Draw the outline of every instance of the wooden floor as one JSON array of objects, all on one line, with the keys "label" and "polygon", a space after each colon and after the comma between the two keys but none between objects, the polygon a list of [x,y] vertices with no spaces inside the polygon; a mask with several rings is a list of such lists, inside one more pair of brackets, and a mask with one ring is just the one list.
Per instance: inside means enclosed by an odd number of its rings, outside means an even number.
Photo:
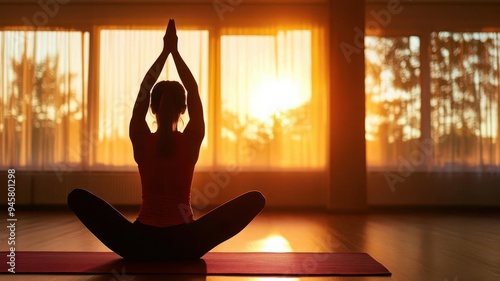
[{"label": "wooden floor", "polygon": [[[332,280],[368,280],[387,281],[391,280],[454,281],[477,280],[486,281],[500,280],[500,211],[403,211],[399,210],[358,214],[332,214],[320,212],[263,212],[248,227],[235,237],[218,246],[214,251],[269,251],[366,252],[387,267],[392,273],[392,277],[319,277],[297,278],[257,278],[210,276],[166,276],[113,274],[103,275],[0,275],[0,280],[91,280],[95,281],[154,280],[280,280],[292,281],[307,280],[313,281]],[[16,232],[17,250],[52,251],[108,251],[105,247],[89,233],[77,219],[69,212],[61,210],[35,210],[27,211],[17,210],[18,219]],[[6,226],[2,226],[0,232],[0,250],[7,250]],[[135,212],[127,211],[126,215],[133,221]],[[0,221],[6,223],[5,216]]]}]

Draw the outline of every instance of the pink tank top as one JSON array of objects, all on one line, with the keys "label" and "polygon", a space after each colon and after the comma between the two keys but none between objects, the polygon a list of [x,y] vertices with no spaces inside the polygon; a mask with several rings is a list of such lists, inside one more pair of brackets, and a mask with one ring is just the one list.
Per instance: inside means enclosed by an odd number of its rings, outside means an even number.
[{"label": "pink tank top", "polygon": [[190,192],[194,168],[194,164],[190,156],[187,140],[183,134],[179,132],[174,132],[175,150],[171,156],[167,157],[163,157],[158,153],[157,146],[158,134],[153,133],[146,136],[144,154],[138,166],[141,179],[142,189],[142,205],[137,220],[141,223],[152,226],[163,227],[188,223],[193,221],[193,215],[190,200]]}]

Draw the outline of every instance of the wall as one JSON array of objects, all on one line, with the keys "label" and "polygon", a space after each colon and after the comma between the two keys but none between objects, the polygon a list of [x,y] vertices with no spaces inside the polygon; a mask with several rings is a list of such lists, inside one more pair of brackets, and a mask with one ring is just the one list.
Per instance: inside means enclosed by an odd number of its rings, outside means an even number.
[{"label": "wall", "polygon": [[[196,172],[193,179],[192,200],[194,207],[200,210],[218,205],[239,195],[244,192],[252,190],[259,190],[266,196],[268,206],[282,208],[298,207],[303,208],[320,208],[326,205],[326,188],[327,176],[325,172],[252,172],[221,171],[217,172]],[[52,172],[34,172],[15,170],[16,203],[20,205],[35,205],[40,206],[65,205],[67,194],[75,188],[83,188],[97,195],[112,204],[121,205],[137,205],[141,203],[141,191],[140,178],[138,172],[73,172],[60,174]],[[0,178],[5,179],[5,186],[0,193],[0,205],[7,201],[7,171],[1,171]]]}]

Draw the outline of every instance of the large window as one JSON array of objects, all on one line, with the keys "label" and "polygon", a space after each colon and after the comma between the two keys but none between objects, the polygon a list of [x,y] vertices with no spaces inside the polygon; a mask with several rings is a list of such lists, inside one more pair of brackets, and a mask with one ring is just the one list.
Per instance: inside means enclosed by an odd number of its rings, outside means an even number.
[{"label": "large window", "polygon": [[49,31],[0,30],[0,166],[18,167],[39,170],[58,170],[60,166],[81,167],[83,154],[81,136],[84,131],[84,116],[86,112],[88,60],[88,34],[76,31],[53,30]]},{"label": "large window", "polygon": [[[97,66],[95,73],[89,71],[89,33],[56,29],[32,31],[13,29],[0,31],[0,165],[36,170],[83,169],[135,169],[128,134],[128,122],[141,79],[161,49],[163,29],[130,29],[102,28],[99,32],[98,56],[93,57]],[[366,125],[367,161],[370,169],[396,168],[411,163],[412,169],[456,171],[493,171],[500,167],[499,102],[500,32],[434,32],[427,35],[390,37],[366,36]],[[319,168],[326,166],[326,92],[323,80],[319,79],[321,46],[314,29],[250,29],[226,30],[216,37],[207,30],[179,30],[179,46],[198,82],[206,113],[207,133],[201,152],[200,167],[236,165],[250,169]],[[171,58],[159,79],[178,79]],[[95,75],[96,93],[88,94],[89,75]],[[155,130],[152,114],[148,114],[148,124]],[[185,115],[182,122],[186,124],[189,120]]]},{"label": "large window", "polygon": [[[427,39],[428,46],[419,47],[419,37],[369,37],[366,41],[366,92],[367,100],[366,135],[369,167],[373,169],[404,167],[411,170],[478,171],[498,171],[500,166],[500,148],[499,125],[500,116],[498,111],[499,95],[500,34],[492,32],[432,32]],[[429,50],[424,55],[418,52],[422,49]],[[420,62],[426,62],[425,68],[421,66]],[[427,96],[424,89],[428,89]]]},{"label": "large window", "polygon": [[324,166],[325,161],[321,157],[324,147],[317,147],[325,136],[323,127],[315,126],[321,117],[319,98],[312,98],[320,92],[314,90],[311,77],[312,65],[311,30],[276,30],[263,35],[241,35],[226,35],[221,37],[221,125],[218,160],[222,163],[234,163],[238,165],[256,168],[315,168]]},{"label": "large window", "polygon": [[499,93],[500,33],[460,33],[440,32],[431,34],[431,73],[432,137],[437,141],[434,164],[448,170],[468,168],[469,169],[489,171],[500,167],[500,159],[499,124],[500,116],[498,111]]},{"label": "large window", "polygon": [[[89,33],[77,31],[4,31],[0,33],[1,58],[0,141],[0,166],[42,170],[136,170],[128,132],[128,125],[142,78],[161,51],[164,28],[125,27],[110,27],[102,26]],[[290,169],[321,169],[326,167],[327,135],[327,64],[323,60],[325,50],[324,28],[301,28],[231,29],[191,29],[178,31],[180,51],[197,80],[204,108],[207,131],[198,162],[200,169],[233,165],[249,170]],[[159,80],[179,80],[171,56],[160,76]],[[147,121],[152,131],[156,130],[154,116],[149,111]],[[182,116],[181,131],[189,120],[187,114]]]}]

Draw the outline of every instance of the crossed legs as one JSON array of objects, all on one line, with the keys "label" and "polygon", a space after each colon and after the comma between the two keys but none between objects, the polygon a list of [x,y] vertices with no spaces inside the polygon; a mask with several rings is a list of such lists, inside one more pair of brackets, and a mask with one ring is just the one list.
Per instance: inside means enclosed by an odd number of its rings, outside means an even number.
[{"label": "crossed legs", "polygon": [[123,257],[128,257],[133,255],[136,250],[134,244],[129,242],[137,239],[132,223],[127,219],[117,210],[107,202],[87,191],[82,189],[75,189],[69,194],[67,199],[68,205],[79,219],[103,244],[116,253]]},{"label": "crossed legs", "polygon": [[162,228],[142,225],[128,221],[121,213],[105,201],[89,192],[82,189],[75,189],[68,196],[68,205],[84,225],[107,247],[119,255],[127,259],[199,259],[206,253],[219,244],[234,236],[250,223],[253,219],[263,208],[266,200],[260,192],[254,191],[246,193],[220,206],[193,222],[188,224]]},{"label": "crossed legs", "polygon": [[192,229],[190,232],[195,234],[192,238],[193,245],[200,257],[219,244],[227,240],[237,234],[247,226],[252,221],[254,217],[258,215],[264,207],[265,203],[265,197],[259,192],[255,191],[251,191],[233,199],[227,202],[206,214],[192,223]]}]

